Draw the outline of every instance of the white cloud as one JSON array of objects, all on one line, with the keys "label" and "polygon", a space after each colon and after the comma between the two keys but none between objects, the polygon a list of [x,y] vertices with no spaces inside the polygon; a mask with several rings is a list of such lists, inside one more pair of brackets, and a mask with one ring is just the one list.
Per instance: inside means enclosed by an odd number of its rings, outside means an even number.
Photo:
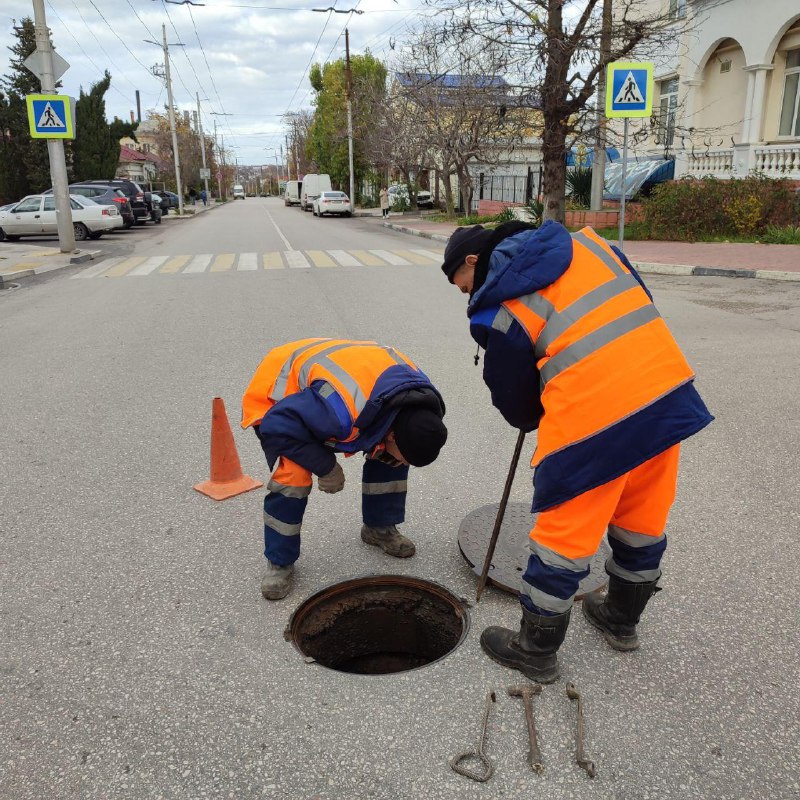
[{"label": "white cloud", "polygon": [[[362,52],[367,45],[376,57],[390,56],[390,41],[401,41],[404,29],[429,10],[422,0],[253,0],[194,0],[205,6],[165,5],[161,0],[55,0],[46,0],[47,19],[57,50],[72,66],[62,78],[63,92],[77,97],[81,85],[85,90],[108,69],[112,76],[112,87],[106,95],[107,114],[127,118],[135,107],[135,89],[141,92],[142,113],[166,104],[163,82],[148,71],[148,67],[163,61],[161,50],[142,39],[161,40],[161,25],[166,24],[168,42],[182,41],[186,46],[170,48],[175,102],[181,111],[196,109],[195,92],[200,92],[204,128],[212,131],[214,119],[241,163],[258,164],[272,158],[263,148],[281,145],[284,131],[279,114],[309,106],[312,95],[305,70],[313,54],[314,61],[344,57],[343,27],[349,25],[352,54]],[[11,20],[33,15],[31,0],[3,0],[4,21],[0,33],[0,54],[14,42]],[[313,7],[350,9],[357,5],[364,15],[327,14],[311,12]],[[290,9],[240,8],[236,5],[276,6]],[[2,74],[8,73],[9,63],[6,59],[0,67]],[[205,55],[201,50],[192,20],[193,16]],[[212,116],[210,112],[224,112],[233,116]]]}]

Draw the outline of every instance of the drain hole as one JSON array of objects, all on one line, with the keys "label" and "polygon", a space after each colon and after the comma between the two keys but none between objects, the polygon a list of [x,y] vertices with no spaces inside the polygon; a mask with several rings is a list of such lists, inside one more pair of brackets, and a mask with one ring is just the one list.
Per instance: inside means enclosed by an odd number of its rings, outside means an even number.
[{"label": "drain hole", "polygon": [[415,578],[388,575],[356,578],[328,587],[305,601],[292,616],[285,635],[304,655],[333,670],[356,674],[387,674],[408,671],[435,662],[452,652],[465,638],[470,622],[462,601],[437,584]]}]

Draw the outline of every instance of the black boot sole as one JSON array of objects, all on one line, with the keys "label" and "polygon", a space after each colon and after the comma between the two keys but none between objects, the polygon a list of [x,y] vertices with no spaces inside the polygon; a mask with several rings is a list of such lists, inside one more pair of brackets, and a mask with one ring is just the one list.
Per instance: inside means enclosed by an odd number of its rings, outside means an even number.
[{"label": "black boot sole", "polygon": [[544,684],[550,684],[556,681],[559,677],[559,671],[557,665],[548,670],[541,671],[535,670],[518,661],[508,659],[498,655],[486,648],[481,639],[481,646],[484,652],[490,659],[503,666],[519,671],[531,681]]},{"label": "black boot sole", "polygon": [[637,650],[639,646],[638,636],[630,637],[619,637],[615,635],[606,628],[601,621],[593,616],[587,603],[583,602],[582,607],[583,616],[592,626],[602,633],[605,640],[612,648],[620,652],[631,652]]}]

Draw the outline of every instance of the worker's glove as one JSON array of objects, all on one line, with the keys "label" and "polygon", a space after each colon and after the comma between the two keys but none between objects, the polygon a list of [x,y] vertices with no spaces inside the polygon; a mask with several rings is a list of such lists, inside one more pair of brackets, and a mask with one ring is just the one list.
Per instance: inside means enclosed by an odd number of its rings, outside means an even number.
[{"label": "worker's glove", "polygon": [[340,464],[336,462],[335,467],[327,474],[318,478],[318,486],[320,491],[333,494],[343,490],[345,483],[345,476]]}]

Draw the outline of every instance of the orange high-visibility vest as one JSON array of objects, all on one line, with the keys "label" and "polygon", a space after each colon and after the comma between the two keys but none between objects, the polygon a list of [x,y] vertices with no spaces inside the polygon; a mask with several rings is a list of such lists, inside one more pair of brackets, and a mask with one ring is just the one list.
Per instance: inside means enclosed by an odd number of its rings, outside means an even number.
[{"label": "orange high-visibility vest", "polygon": [[573,258],[569,267],[555,282],[531,294],[503,302],[492,326],[504,332],[514,319],[525,329],[533,344],[541,381],[541,400],[544,411],[538,430],[538,444],[531,463],[537,467],[547,456],[600,433],[668,394],[695,376],[666,325],[640,283],[599,236],[589,227],[573,235]]},{"label": "orange high-visibility vest", "polygon": [[405,365],[418,369],[408,357],[394,348],[381,346],[371,341],[356,341],[337,339],[311,338],[288,343],[273,349],[262,361],[244,394],[242,402],[243,414],[241,426],[245,428],[258,424],[273,405],[285,397],[304,390],[316,381],[325,381],[342,397],[354,422],[364,408],[379,376],[392,366]]}]

